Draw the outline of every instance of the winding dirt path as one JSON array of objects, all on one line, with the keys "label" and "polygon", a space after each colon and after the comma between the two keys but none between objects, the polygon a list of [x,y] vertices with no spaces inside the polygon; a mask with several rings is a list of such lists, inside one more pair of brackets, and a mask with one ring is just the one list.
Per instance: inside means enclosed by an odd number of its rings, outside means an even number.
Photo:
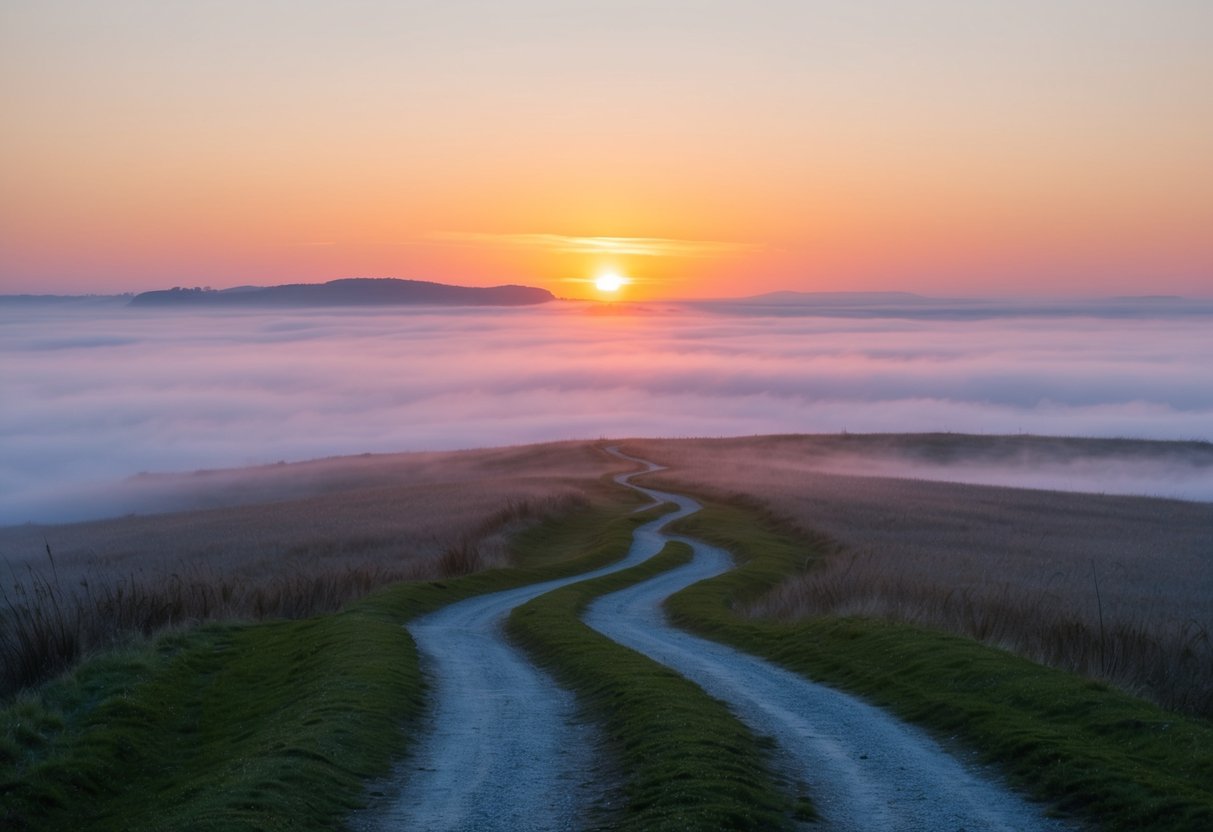
[{"label": "winding dirt path", "polygon": [[[350,829],[359,831],[424,830],[431,832],[513,832],[578,829],[587,807],[602,797],[603,785],[595,782],[595,731],[577,720],[574,698],[506,639],[503,622],[514,608],[558,587],[628,568],[654,556],[666,542],[656,529],[668,521],[669,515],[636,528],[629,552],[622,561],[592,572],[472,598],[450,605],[406,625],[416,642],[431,689],[432,709],[423,738],[400,771],[400,790],[349,821]],[[618,475],[615,480],[622,483],[644,471]]]},{"label": "winding dirt path", "polygon": [[645,470],[617,476],[616,480],[678,510],[637,528],[627,556],[616,564],[585,574],[473,598],[446,607],[409,624],[432,687],[433,708],[423,739],[398,772],[399,786],[370,810],[350,819],[351,830],[426,830],[430,832],[574,830],[584,825],[586,809],[604,796],[594,767],[595,731],[577,719],[574,698],[507,641],[502,625],[512,609],[552,589],[633,566],[655,555],[670,540],[686,541],[695,551],[693,562],[628,589],[598,599],[586,612],[586,622],[611,638],[676,670],[725,702],[756,732],[775,738],[788,775],[805,783],[823,819],[817,830],[929,830],[941,832],[1008,830],[1039,832],[1066,829],[977,770],[948,755],[929,736],[850,696],[814,683],[757,658],[669,627],[660,608],[664,599],[681,588],[732,568],[729,553],[695,540],[661,532],[665,525],[701,508],[689,497],[631,485],[630,478],[660,467],[611,449],[616,455],[643,465]]},{"label": "winding dirt path", "polygon": [[[667,623],[660,605],[671,593],[733,567],[729,553],[693,539],[658,531],[659,540],[681,540],[694,548],[693,562],[625,590],[597,599],[588,609],[584,621],[609,637],[674,669],[723,701],[756,732],[774,738],[787,773],[805,783],[823,821],[815,830],[891,830],[949,832],[988,830],[1059,830],[1071,827],[1044,817],[1040,808],[1021,799],[979,769],[960,763],[925,733],[856,698],[808,680],[768,662],[674,628]],[[625,483],[657,501],[677,503],[680,512],[663,519],[660,526],[700,508],[691,498]],[[646,462],[614,451],[619,456],[652,466]]]}]

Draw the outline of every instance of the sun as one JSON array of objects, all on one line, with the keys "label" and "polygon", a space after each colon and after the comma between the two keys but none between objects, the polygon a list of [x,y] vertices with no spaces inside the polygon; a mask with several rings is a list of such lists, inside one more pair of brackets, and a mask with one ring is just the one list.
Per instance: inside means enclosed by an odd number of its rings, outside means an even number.
[{"label": "sun", "polygon": [[595,286],[599,291],[611,293],[616,292],[628,282],[626,278],[615,272],[604,272],[597,277],[595,281]]}]

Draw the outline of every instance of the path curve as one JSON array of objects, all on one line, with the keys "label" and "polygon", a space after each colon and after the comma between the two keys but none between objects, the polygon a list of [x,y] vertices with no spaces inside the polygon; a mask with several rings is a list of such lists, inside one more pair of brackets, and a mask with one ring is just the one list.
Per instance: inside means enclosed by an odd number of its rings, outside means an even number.
[{"label": "path curve", "polygon": [[[814,829],[831,830],[977,831],[982,830],[1064,830],[1070,826],[1044,817],[1041,809],[1010,792],[993,778],[947,754],[929,735],[850,695],[813,682],[769,662],[674,628],[667,623],[661,605],[668,596],[694,583],[727,571],[734,565],[728,552],[694,539],[660,532],[660,526],[700,509],[698,503],[684,496],[626,483],[656,501],[677,503],[680,511],[657,522],[657,543],[678,539],[695,549],[692,562],[629,588],[597,599],[585,612],[584,621],[612,639],[672,668],[727,704],[755,732],[775,738],[783,764],[791,774],[804,782],[824,822]],[[652,464],[611,449],[619,457],[647,465]]]},{"label": "path curve", "polygon": [[[350,819],[350,829],[368,832],[417,829],[432,832],[533,832],[578,829],[586,808],[602,795],[602,787],[594,782],[594,731],[577,720],[574,698],[505,638],[504,623],[512,609],[556,588],[631,567],[655,555],[666,542],[656,529],[681,512],[638,526],[626,558],[591,572],[471,598],[442,608],[405,625],[416,642],[431,689],[432,710],[420,743],[403,763],[401,789],[365,813]],[[645,462],[645,469],[615,476],[617,483],[661,467]]]}]

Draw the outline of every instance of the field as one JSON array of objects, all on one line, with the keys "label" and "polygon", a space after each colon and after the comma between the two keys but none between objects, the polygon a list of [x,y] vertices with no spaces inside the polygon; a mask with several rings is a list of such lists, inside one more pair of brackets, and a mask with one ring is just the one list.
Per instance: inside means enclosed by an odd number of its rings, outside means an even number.
[{"label": "field", "polygon": [[439,454],[409,454],[338,458],[305,463],[159,477],[158,504],[185,510],[55,526],[22,525],[0,529],[0,661],[0,694],[45,679],[83,655],[127,638],[207,620],[301,618],[336,609],[374,589],[395,582],[467,573],[506,563],[508,536],[543,516],[585,503],[603,474],[620,466],[584,443],[559,443],[503,449]]},{"label": "field", "polygon": [[[627,447],[672,467],[658,481],[712,497],[749,500],[811,536],[824,535],[837,551],[826,565],[785,584],[750,607],[752,615],[790,619],[819,615],[884,617],[943,629],[1016,651],[1035,660],[1110,681],[1171,708],[1213,714],[1213,505],[1202,503],[968,485],[906,476],[970,476],[1072,466],[1116,471],[1171,466],[1185,473],[1213,465],[1213,448],[1206,443],[1162,443],[1029,437],[832,435],[711,440],[633,440]],[[7,623],[0,638],[0,690],[10,690],[47,677],[80,655],[128,636],[215,619],[299,618],[330,610],[391,582],[465,573],[505,563],[507,537],[538,517],[582,503],[613,464],[587,443],[554,444],[440,454],[369,455],[239,470],[141,476],[140,490],[156,496],[151,508],[176,510],[66,525],[0,527],[0,612]]]},{"label": "field", "polygon": [[[367,830],[413,764],[439,699],[505,696],[486,657],[487,687],[438,688],[414,619],[461,603],[494,605],[507,593],[534,599],[487,617],[468,643],[511,638],[571,690],[599,738],[583,749],[606,774],[591,817],[599,829],[791,829],[849,806],[860,827],[897,800],[898,762],[877,776],[875,758],[854,766],[789,768],[786,744],[804,742],[800,728],[757,728],[663,654],[626,649],[586,612],[605,594],[659,582],[702,557],[649,532],[650,554],[634,552],[641,529],[664,522],[608,477],[631,466],[594,443],[562,443],[471,452],[349,458],[164,479],[163,499],[181,510],[90,523],[0,529],[11,577],[1,606],[10,692],[0,706],[0,818],[18,829],[57,828],[95,818],[94,829],[330,829],[370,802]],[[637,482],[699,498],[703,512],[682,496],[672,529],[727,550],[737,565],[669,596],[664,608],[679,626],[862,698],[941,736],[954,752],[993,767],[1044,809],[1113,829],[1187,830],[1213,819],[1209,654],[1213,504],[1149,498],[1051,492],[905,478],[912,471],[982,465],[1028,468],[1041,458],[1117,467],[1207,464],[1208,445],[1002,437],[840,435],[621,441],[623,451],[670,466]],[[483,808],[500,792],[470,776],[457,790]],[[726,689],[754,695],[724,663]],[[924,760],[912,737],[894,753]],[[881,794],[869,807],[837,794]],[[631,567],[585,582],[582,572]],[[558,758],[537,763],[553,777]],[[705,647],[689,660],[706,668]],[[493,742],[488,724],[475,745]],[[1024,828],[1054,829],[1044,818]],[[528,779],[507,763],[512,782]]]},{"label": "field", "polygon": [[1168,500],[1031,490],[840,474],[841,470],[915,472],[925,461],[939,469],[1013,462],[1024,465],[1077,459],[1119,470],[1134,463],[1208,465],[1213,449],[1206,443],[1163,443],[937,435],[776,437],[718,440],[635,440],[626,448],[671,467],[653,481],[718,498],[740,499],[769,511],[803,534],[828,537],[835,552],[825,565],[787,583],[750,605],[750,614],[791,620],[816,616],[874,616],[939,628],[1018,652],[1034,660],[1109,681],[1166,706],[1213,716],[1213,504]]}]

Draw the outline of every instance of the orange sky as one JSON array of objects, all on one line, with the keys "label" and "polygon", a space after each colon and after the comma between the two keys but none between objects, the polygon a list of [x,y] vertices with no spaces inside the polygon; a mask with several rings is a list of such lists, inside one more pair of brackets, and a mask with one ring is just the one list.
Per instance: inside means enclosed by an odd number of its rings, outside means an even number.
[{"label": "orange sky", "polygon": [[773,290],[902,290],[941,294],[1213,294],[1213,32],[1213,5],[1195,0],[964,3],[958,0],[740,3],[721,0],[452,2],[244,3],[170,4],[131,0],[90,3],[12,0],[0,12],[0,292],[113,292],[173,286],[315,281],[352,276],[395,276],[479,285],[514,282],[545,286],[561,296],[593,296],[593,276],[611,268],[633,279],[622,294],[634,298],[744,295]]}]

